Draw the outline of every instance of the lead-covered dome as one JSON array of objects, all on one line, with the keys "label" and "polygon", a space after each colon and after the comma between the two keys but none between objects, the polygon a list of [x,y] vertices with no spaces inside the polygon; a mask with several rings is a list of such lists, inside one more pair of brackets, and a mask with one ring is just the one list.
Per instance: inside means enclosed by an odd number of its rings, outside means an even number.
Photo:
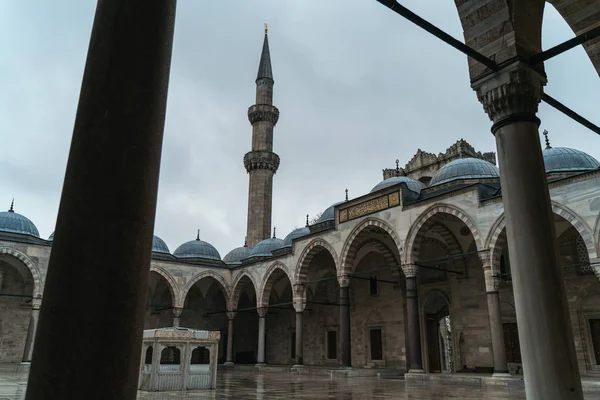
[{"label": "lead-covered dome", "polygon": [[239,247],[234,249],[227,253],[223,259],[224,263],[230,264],[241,263],[241,260],[250,257],[253,248],[245,246]]},{"label": "lead-covered dome", "polygon": [[460,158],[445,165],[436,172],[432,178],[429,185],[430,186],[438,185],[456,180],[465,179],[481,179],[500,178],[499,169],[493,164],[484,160],[476,158]]},{"label": "lead-covered dome", "polygon": [[289,233],[284,239],[284,247],[288,247],[292,246],[292,242],[293,240],[307,235],[311,233],[309,228],[305,226],[305,227],[298,228]]},{"label": "lead-covered dome", "polygon": [[571,172],[592,170],[600,168],[600,163],[592,156],[582,151],[570,148],[560,147],[548,147],[543,150],[543,156],[546,173],[559,172]]},{"label": "lead-covered dome", "polygon": [[402,183],[406,185],[408,189],[418,194],[420,193],[422,189],[426,187],[426,185],[419,181],[415,179],[405,176],[396,176],[384,180],[378,183],[369,193],[373,193],[388,187]]},{"label": "lead-covered dome", "polygon": [[170,254],[170,251],[168,247],[164,241],[160,238],[154,234],[153,238],[152,247],[152,252]]},{"label": "lead-covered dome", "polygon": [[334,204],[327,208],[321,215],[317,221],[317,223],[323,222],[336,219],[335,218],[335,207],[345,202],[346,201],[342,201]]},{"label": "lead-covered dome", "polygon": [[0,212],[0,231],[5,232],[29,235],[32,236],[39,237],[39,232],[37,228],[31,220],[22,215],[14,212],[13,205],[12,203],[9,210],[5,212]]},{"label": "lead-covered dome", "polygon": [[198,236],[195,240],[189,241],[181,245],[174,251],[173,255],[179,258],[200,258],[216,260],[221,260],[220,255],[216,248],[209,243],[201,240],[200,240]]},{"label": "lead-covered dome", "polygon": [[269,238],[264,240],[260,242],[255,246],[251,252],[251,257],[268,257],[272,256],[272,251],[282,248],[284,245],[284,240],[275,237]]}]

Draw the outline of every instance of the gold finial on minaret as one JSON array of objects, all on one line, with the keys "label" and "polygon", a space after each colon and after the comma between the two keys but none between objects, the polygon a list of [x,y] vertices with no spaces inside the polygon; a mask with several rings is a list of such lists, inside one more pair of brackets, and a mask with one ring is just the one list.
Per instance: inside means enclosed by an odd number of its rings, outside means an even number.
[{"label": "gold finial on minaret", "polygon": [[268,25],[266,22],[264,25],[265,34],[269,33],[268,32]]}]

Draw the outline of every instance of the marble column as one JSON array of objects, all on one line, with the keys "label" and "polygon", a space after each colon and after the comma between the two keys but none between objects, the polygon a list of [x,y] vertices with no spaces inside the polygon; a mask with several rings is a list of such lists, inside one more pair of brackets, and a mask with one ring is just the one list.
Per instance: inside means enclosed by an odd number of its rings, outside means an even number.
[{"label": "marble column", "polygon": [[180,320],[183,310],[184,309],[180,308],[176,307],[177,308],[173,308],[173,316],[174,314],[173,323],[173,327],[179,327],[180,325]]},{"label": "marble column", "polygon": [[233,361],[233,342],[234,320],[237,312],[229,311],[227,312],[228,322],[228,329],[227,344],[226,361],[224,365],[229,367],[233,367],[235,365]]},{"label": "marble column", "polygon": [[32,299],[32,308],[31,312],[30,319],[24,352],[23,358],[23,362],[31,362],[33,351],[36,332],[38,324],[40,310],[41,304],[41,300],[37,299]]},{"label": "marble column", "polygon": [[504,377],[509,376],[506,357],[505,341],[504,340],[502,318],[498,288],[498,278],[494,276],[491,261],[491,255],[490,251],[487,251],[478,253],[482,262],[484,272],[490,331],[494,364],[494,377]]},{"label": "marble column", "polygon": [[306,305],[306,289],[304,284],[296,284],[293,286],[294,300],[294,309],[296,313],[295,338],[295,343],[293,344],[295,347],[295,363],[294,367],[303,367],[303,328],[304,316],[303,312]]},{"label": "marble column", "polygon": [[258,308],[259,320],[258,345],[257,366],[265,365],[265,351],[266,329],[266,318],[268,310],[268,307],[264,307],[262,308]]},{"label": "marble column", "polygon": [[583,399],[582,389],[562,273],[558,262],[554,223],[538,130],[540,122],[536,115],[546,78],[520,61],[515,61],[498,71],[473,82],[473,87],[493,123],[492,131],[496,139],[501,180],[502,192],[516,312],[524,374],[526,396],[530,399],[561,400]]},{"label": "marble column", "polygon": [[26,400],[73,399],[111,399],[132,400],[136,398],[152,243],[175,17],[176,0],[149,2],[145,0],[102,0],[97,3],[58,214],[55,233],[44,289],[43,307],[40,313],[26,395]]},{"label": "marble column", "polygon": [[351,330],[350,307],[350,298],[349,289],[350,281],[348,277],[344,276],[337,278],[340,285],[340,337],[341,359],[341,366],[343,367],[352,368],[351,355]]},{"label": "marble column", "polygon": [[409,272],[408,268],[405,272],[406,280],[407,317],[407,324],[409,352],[409,373],[423,373],[422,360],[421,337],[419,305],[418,284],[416,269],[411,269]]}]

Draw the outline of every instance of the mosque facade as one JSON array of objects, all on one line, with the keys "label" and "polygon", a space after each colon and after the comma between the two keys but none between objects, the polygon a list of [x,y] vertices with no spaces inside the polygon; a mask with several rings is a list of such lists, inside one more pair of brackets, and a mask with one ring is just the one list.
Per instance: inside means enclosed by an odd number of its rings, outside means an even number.
[{"label": "mosque facade", "polygon": [[[371,370],[446,372],[520,373],[522,366],[510,269],[528,267],[512,265],[506,234],[499,169],[493,152],[478,152],[462,138],[438,155],[419,150],[406,165],[383,169],[383,178],[370,192],[352,199],[343,196],[323,211],[318,220],[278,238],[271,225],[273,179],[281,160],[273,150],[273,134],[280,113],[273,103],[274,80],[266,31],[256,82],[256,104],[250,107],[247,115],[252,126],[252,147],[242,160],[249,177],[247,243],[222,256],[214,246],[198,237],[171,251],[162,239],[154,235],[146,312],[145,329],[177,326],[222,332],[218,361],[226,365],[267,365],[342,367]],[[547,139],[543,154],[551,200],[562,272],[580,372],[589,377],[600,373],[600,184],[600,163],[581,150],[551,146]],[[41,238],[35,224],[12,207],[0,215],[0,363],[30,362],[53,237]],[[518,232],[519,240],[528,241],[528,231]]]}]

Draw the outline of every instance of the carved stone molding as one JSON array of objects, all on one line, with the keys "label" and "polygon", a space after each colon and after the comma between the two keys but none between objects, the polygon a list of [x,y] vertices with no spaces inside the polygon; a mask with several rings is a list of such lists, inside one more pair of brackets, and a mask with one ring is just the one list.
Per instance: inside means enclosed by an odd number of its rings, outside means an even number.
[{"label": "carved stone molding", "polygon": [[260,318],[265,318],[267,315],[268,311],[268,307],[262,307],[257,309],[257,312]]},{"label": "carved stone molding", "polygon": [[279,117],[279,110],[275,106],[264,104],[256,104],[249,107],[248,112],[248,118],[251,124],[260,121],[266,121],[272,123],[274,126],[277,122]]},{"label": "carved stone molding", "polygon": [[258,169],[264,169],[272,171],[275,174],[280,164],[280,159],[278,155],[272,152],[266,151],[261,151],[257,150],[246,153],[244,157],[244,165],[248,173],[249,172]]},{"label": "carved stone molding", "polygon": [[514,114],[528,114],[535,115],[538,109],[538,105],[541,100],[543,88],[547,82],[546,77],[520,61],[517,61],[512,64],[492,74],[472,83],[472,87],[476,92],[479,100],[483,106],[485,111],[493,122],[497,122]]}]

